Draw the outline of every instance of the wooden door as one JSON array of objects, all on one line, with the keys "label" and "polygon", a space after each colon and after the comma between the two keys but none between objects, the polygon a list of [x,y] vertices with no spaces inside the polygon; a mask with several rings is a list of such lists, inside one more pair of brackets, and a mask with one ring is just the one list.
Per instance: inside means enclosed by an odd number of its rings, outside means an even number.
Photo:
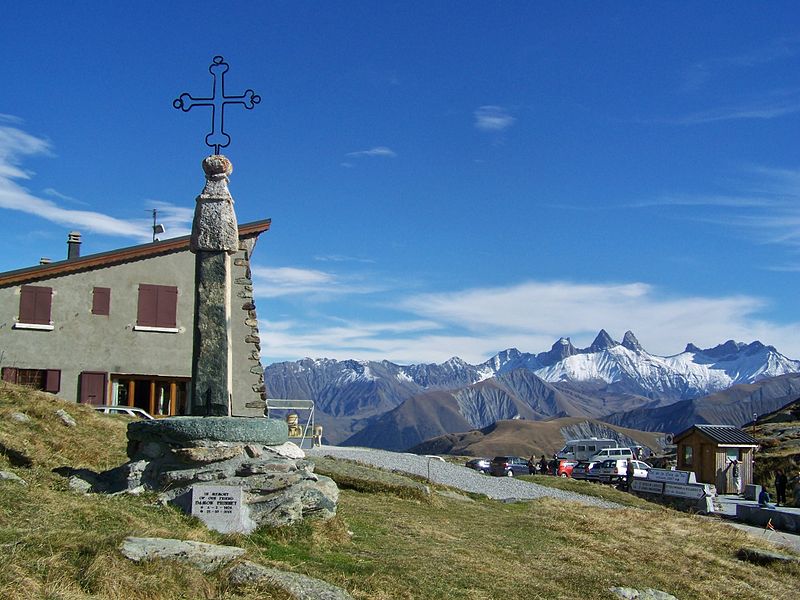
[{"label": "wooden door", "polygon": [[700,472],[701,476],[700,481],[707,483],[715,483],[716,479],[715,469],[716,465],[714,447],[708,444],[703,443],[701,446],[701,465]]},{"label": "wooden door", "polygon": [[106,404],[106,373],[102,372],[82,372],[80,378],[80,402],[85,404],[100,405]]}]

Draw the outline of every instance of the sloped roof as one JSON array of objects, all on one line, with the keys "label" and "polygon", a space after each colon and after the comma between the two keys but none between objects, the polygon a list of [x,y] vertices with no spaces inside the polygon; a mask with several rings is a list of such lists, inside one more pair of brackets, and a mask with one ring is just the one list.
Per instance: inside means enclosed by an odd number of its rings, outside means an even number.
[{"label": "sloped roof", "polygon": [[[66,275],[71,273],[109,266],[175,252],[183,251],[189,248],[190,235],[160,241],[153,242],[51,263],[0,273],[0,287],[3,287]],[[267,219],[239,225],[238,229],[240,239],[256,237],[270,228],[271,219]]]},{"label": "sloped roof", "polygon": [[749,446],[757,446],[759,442],[738,427],[727,425],[696,424],[674,437],[676,441],[688,435],[694,430],[699,431],[719,444]]}]

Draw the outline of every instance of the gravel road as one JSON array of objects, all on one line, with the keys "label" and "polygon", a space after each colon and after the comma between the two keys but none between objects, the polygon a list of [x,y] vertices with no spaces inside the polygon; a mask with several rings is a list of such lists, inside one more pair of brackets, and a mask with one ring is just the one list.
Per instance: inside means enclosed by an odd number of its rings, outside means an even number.
[{"label": "gravel road", "polygon": [[552,497],[562,501],[577,502],[586,505],[604,508],[623,508],[619,504],[585,495],[556,489],[508,477],[492,477],[464,467],[417,455],[365,448],[330,446],[318,446],[305,451],[308,457],[323,456],[352,460],[390,471],[397,471],[427,478],[434,482],[465,491],[485,495],[496,500],[525,500],[546,497]]}]

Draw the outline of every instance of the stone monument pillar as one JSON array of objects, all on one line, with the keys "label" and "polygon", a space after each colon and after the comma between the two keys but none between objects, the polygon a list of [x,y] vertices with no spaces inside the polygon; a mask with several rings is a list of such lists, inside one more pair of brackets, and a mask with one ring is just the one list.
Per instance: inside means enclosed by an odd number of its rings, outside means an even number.
[{"label": "stone monument pillar", "polygon": [[231,195],[227,185],[233,164],[224,156],[216,154],[205,158],[202,164],[206,180],[204,189],[197,198],[190,241],[190,251],[195,254],[195,306],[193,332],[191,399],[191,414],[197,416],[231,416],[232,370],[231,310],[231,256],[239,250],[238,228]]}]

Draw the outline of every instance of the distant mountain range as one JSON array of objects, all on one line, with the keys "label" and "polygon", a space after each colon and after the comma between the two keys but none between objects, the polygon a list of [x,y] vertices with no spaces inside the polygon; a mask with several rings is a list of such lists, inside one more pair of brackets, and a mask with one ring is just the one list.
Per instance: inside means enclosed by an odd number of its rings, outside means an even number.
[{"label": "distant mountain range", "polygon": [[[777,409],[774,398],[787,398],[800,389],[800,377],[791,377],[767,387],[757,383],[800,372],[800,363],[757,341],[747,344],[730,341],[705,350],[689,343],[683,352],[666,358],[647,353],[630,330],[618,343],[603,329],[588,348],[575,348],[567,337],[559,340],[548,351],[530,355],[513,348],[501,352],[483,363],[474,366],[456,357],[440,364],[398,365],[388,361],[313,359],[271,364],[265,368],[265,381],[270,397],[314,399],[318,408],[317,421],[323,424],[328,442],[403,450],[438,435],[483,428],[503,419],[539,420],[570,416],[600,419],[622,426],[651,431],[676,431],[681,425],[722,419],[735,425],[752,418],[751,413]],[[728,401],[698,399],[736,386],[754,384],[758,389],[730,392]]]}]

